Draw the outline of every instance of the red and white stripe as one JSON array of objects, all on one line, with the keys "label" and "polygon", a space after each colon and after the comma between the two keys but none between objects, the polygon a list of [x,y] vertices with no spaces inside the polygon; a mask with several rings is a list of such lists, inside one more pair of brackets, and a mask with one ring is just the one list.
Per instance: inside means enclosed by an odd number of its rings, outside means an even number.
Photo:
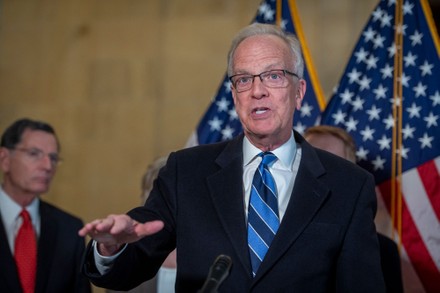
[{"label": "red and white stripe", "polygon": [[[403,198],[402,203],[402,251],[402,269],[405,288],[405,292],[440,292],[440,181],[440,157],[421,165],[402,174],[402,194]],[[391,210],[390,187],[391,182],[385,182],[379,186],[380,193],[387,209],[388,217],[382,217],[381,220],[387,219],[391,222],[389,211]],[[377,223],[379,227],[383,223]]]}]

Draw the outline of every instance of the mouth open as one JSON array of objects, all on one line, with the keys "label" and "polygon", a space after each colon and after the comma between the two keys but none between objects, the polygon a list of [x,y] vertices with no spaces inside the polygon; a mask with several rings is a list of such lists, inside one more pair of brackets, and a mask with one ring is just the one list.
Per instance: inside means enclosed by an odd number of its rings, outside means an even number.
[{"label": "mouth open", "polygon": [[267,107],[257,107],[252,110],[251,115],[252,119],[257,120],[263,120],[268,119],[271,115],[271,109]]},{"label": "mouth open", "polygon": [[269,112],[269,108],[257,108],[252,111],[252,112],[257,115],[261,115],[267,112],[268,110]]}]

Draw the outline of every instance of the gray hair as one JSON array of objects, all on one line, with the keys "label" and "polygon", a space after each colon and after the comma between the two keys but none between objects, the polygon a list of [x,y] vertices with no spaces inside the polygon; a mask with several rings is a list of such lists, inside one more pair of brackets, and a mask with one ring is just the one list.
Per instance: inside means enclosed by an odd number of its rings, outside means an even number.
[{"label": "gray hair", "polygon": [[278,37],[285,41],[285,42],[289,47],[291,51],[294,61],[294,68],[288,69],[295,73],[301,78],[303,77],[304,69],[304,61],[302,56],[300,43],[296,36],[290,33],[284,31],[279,27],[275,25],[257,23],[253,23],[240,31],[235,37],[232,42],[231,47],[228,54],[228,69],[227,67],[228,76],[232,76],[234,74],[233,69],[233,58],[236,50],[240,43],[247,38],[252,36],[263,35],[273,35]]}]

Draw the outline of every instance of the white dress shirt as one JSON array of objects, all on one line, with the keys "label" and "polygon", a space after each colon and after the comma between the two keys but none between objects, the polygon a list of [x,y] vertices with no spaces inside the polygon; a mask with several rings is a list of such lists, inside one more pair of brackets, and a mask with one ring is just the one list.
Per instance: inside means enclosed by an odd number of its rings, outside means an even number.
[{"label": "white dress shirt", "polygon": [[[281,222],[287,208],[293,188],[301,158],[301,148],[295,143],[293,132],[290,138],[287,142],[271,152],[278,158],[273,165],[268,168],[275,180],[278,194],[278,203],[280,222]],[[262,151],[251,144],[245,136],[243,144],[243,181],[245,193],[244,195],[245,209],[245,214],[247,216],[253,177],[256,170],[262,159],[259,155]]]},{"label": "white dress shirt", "polygon": [[[11,250],[12,255],[14,255],[15,239],[19,229],[22,223],[22,219],[20,216],[21,210],[22,212],[22,207],[14,201],[5,192],[0,185],[0,213],[7,237],[9,246]],[[39,199],[35,198],[26,208],[30,215],[34,229],[38,238],[40,234],[40,226],[39,203]]]},{"label": "white dress shirt", "polygon": [[171,268],[161,267],[158,272],[157,277],[157,293],[174,293],[175,291],[176,272],[176,268]]}]

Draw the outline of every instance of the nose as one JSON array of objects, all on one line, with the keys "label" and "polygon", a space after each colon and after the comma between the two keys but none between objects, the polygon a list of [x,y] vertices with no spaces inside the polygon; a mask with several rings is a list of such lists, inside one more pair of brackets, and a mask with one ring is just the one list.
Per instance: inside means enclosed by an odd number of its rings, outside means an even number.
[{"label": "nose", "polygon": [[265,97],[268,96],[268,92],[267,88],[263,83],[260,76],[259,78],[258,76],[254,78],[251,90],[252,97],[257,98],[255,99],[260,99]]},{"label": "nose", "polygon": [[54,169],[55,167],[55,166],[51,159],[49,155],[48,156],[47,154],[43,156],[40,161],[41,164],[45,169],[50,171]]}]

